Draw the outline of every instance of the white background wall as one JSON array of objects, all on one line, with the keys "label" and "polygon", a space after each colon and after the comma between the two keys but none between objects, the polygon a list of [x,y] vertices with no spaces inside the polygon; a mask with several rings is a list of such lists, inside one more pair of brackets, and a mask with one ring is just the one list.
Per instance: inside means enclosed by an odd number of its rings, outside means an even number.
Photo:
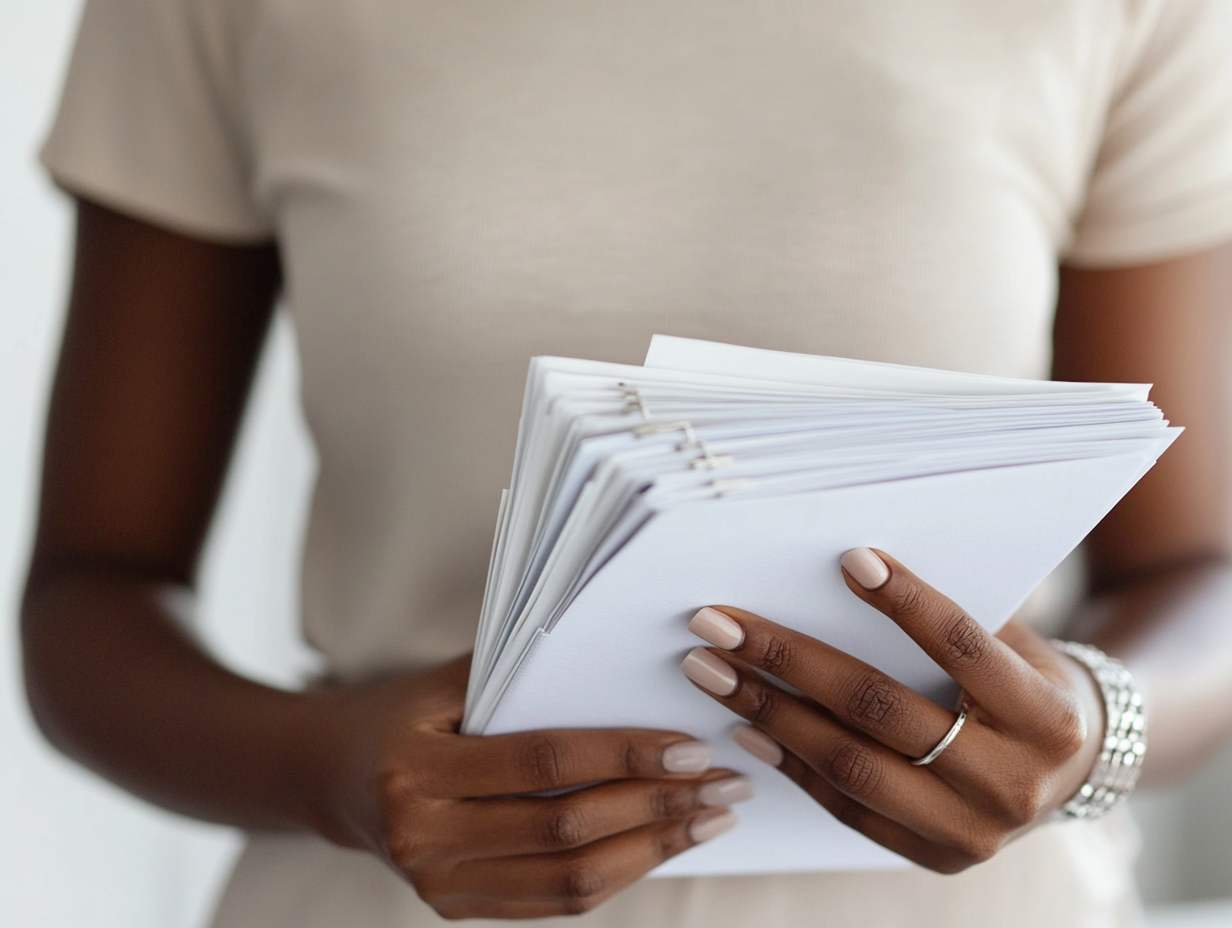
[{"label": "white background wall", "polygon": [[[53,191],[34,162],[38,142],[47,128],[80,0],[0,0],[0,927],[11,928],[197,928],[204,925],[213,896],[239,844],[230,830],[189,822],[149,808],[66,762],[44,745],[31,725],[21,692],[15,631],[16,607],[33,514],[39,433],[65,290],[71,218],[65,201]],[[203,630],[217,652],[234,666],[271,682],[291,683],[313,660],[295,637],[294,569],[312,466],[310,448],[296,410],[294,354],[290,331],[281,323],[269,348],[204,573]],[[1147,799],[1139,805],[1148,836],[1142,879],[1150,897],[1159,900],[1232,896],[1232,748],[1185,792]]]}]

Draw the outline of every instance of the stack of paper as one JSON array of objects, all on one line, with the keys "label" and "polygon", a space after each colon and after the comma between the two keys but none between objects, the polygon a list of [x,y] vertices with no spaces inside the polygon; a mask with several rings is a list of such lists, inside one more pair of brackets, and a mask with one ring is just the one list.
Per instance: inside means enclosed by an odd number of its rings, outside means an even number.
[{"label": "stack of paper", "polygon": [[1027,381],[768,351],[656,336],[643,368],[561,358],[535,358],[529,372],[511,488],[503,498],[472,670],[464,731],[475,734],[564,727],[650,727],[683,731],[716,744],[716,763],[754,775],[759,796],[741,809],[741,827],[670,862],[657,872],[670,875],[874,868],[900,864],[899,858],[840,825],[790,782],[737,750],[727,737],[738,720],[683,678],[678,663],[698,641],[685,630],[688,619],[704,604],[727,604],[754,611],[844,649],[946,704],[956,696],[952,682],[891,622],[849,593],[837,565],[842,552],[862,544],[887,550],[993,630],[1006,621],[1038,584],[1147,470],[1178,433],[1147,399],[1148,386]]}]

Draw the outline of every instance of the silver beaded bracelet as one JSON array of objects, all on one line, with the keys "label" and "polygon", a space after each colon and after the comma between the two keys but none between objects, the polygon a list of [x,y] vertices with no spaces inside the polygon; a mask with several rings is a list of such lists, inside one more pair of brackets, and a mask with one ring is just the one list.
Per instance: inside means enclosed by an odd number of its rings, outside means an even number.
[{"label": "silver beaded bracelet", "polygon": [[1146,750],[1147,722],[1140,691],[1135,686],[1132,676],[1122,663],[1091,646],[1074,642],[1054,640],[1053,644],[1058,650],[1083,664],[1091,673],[1098,685],[1104,700],[1106,713],[1105,735],[1100,754],[1089,776],[1075,795],[1058,810],[1068,817],[1090,820],[1102,817],[1131,794],[1138,779]]}]

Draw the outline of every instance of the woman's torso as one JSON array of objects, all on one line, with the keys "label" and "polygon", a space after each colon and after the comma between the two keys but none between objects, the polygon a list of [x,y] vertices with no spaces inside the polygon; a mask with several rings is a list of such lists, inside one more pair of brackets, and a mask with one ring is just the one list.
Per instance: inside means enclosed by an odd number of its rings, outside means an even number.
[{"label": "woman's torso", "polygon": [[[526,361],[538,353],[638,363],[654,331],[791,350],[1019,376],[1047,376],[1056,259],[1070,244],[1118,68],[1126,17],[1122,2],[1055,0],[718,4],[687,0],[624,3],[472,0],[445,4],[383,0],[253,0],[229,5],[218,34],[234,59],[257,200],[278,231],[303,361],[303,403],[321,460],[305,553],[303,599],[306,633],[340,679],[434,663],[471,646],[500,491],[508,481]],[[578,923],[635,926],[870,924],[1123,925],[1133,910],[1125,843],[1109,828],[1043,829],[972,875],[952,881],[920,872],[647,882]],[[244,859],[221,910],[219,928],[429,925],[437,919],[376,861],[303,838],[258,837]]]}]

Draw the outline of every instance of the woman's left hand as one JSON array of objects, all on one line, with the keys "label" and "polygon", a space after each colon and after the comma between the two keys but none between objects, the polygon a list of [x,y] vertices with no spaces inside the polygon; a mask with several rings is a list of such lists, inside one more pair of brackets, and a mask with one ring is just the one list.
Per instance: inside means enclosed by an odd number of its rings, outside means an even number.
[{"label": "woman's left hand", "polygon": [[[864,548],[849,552],[843,560],[846,583],[857,596],[892,619],[961,686],[968,715],[955,740],[927,767],[910,763],[932,751],[953,727],[957,716],[865,663],[822,642],[742,610],[726,606],[702,609],[689,628],[717,648],[695,648],[681,667],[701,689],[755,726],[737,730],[736,741],[752,753],[779,768],[841,821],[880,844],[929,869],[952,874],[991,857],[1007,841],[1036,824],[1076,792],[1092,769],[1103,739],[1103,708],[1099,692],[1086,670],[1029,629],[1013,620],[995,637],[952,602],[887,555]],[[760,670],[802,692],[802,697],[776,686]]]}]

